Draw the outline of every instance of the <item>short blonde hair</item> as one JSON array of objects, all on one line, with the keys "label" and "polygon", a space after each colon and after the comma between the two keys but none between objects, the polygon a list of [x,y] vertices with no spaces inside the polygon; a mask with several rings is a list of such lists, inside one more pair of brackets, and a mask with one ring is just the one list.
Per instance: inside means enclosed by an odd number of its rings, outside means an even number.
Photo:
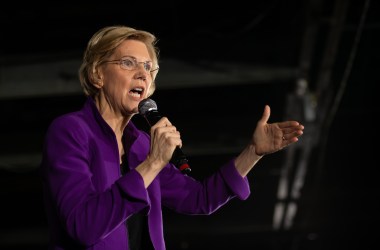
[{"label": "short blonde hair", "polygon": [[[153,63],[153,68],[158,68],[158,49],[156,46],[157,41],[155,36],[147,31],[139,30],[129,27],[120,25],[118,26],[113,26],[105,27],[99,30],[92,36],[87,45],[87,47],[84,53],[83,60],[79,70],[79,80],[86,96],[96,97],[100,90],[94,86],[97,78],[97,71],[100,64],[110,56],[111,56],[117,47],[124,41],[129,39],[143,42],[146,46]],[[155,90],[155,79],[158,71],[152,71],[152,83],[148,93],[148,96],[152,95]]]}]

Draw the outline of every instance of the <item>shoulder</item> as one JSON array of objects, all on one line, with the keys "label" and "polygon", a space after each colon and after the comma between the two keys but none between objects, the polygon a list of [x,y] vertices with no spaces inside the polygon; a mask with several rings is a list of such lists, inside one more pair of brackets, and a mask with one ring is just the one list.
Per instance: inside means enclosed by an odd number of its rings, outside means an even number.
[{"label": "shoulder", "polygon": [[57,130],[55,129],[62,130],[67,130],[73,128],[77,128],[87,124],[86,120],[81,112],[77,111],[78,112],[73,112],[61,115],[52,120],[52,121],[49,126],[48,130]]},{"label": "shoulder", "polygon": [[52,141],[56,141],[69,140],[74,139],[75,141],[79,140],[84,142],[88,140],[87,139],[91,130],[90,125],[88,121],[80,111],[76,111],[78,112],[73,112],[61,115],[55,118],[49,125],[45,136],[47,140]]}]

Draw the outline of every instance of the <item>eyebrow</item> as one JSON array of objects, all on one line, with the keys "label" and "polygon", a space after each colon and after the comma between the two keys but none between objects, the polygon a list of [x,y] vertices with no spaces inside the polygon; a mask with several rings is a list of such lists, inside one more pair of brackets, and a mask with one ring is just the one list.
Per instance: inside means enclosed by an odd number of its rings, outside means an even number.
[{"label": "eyebrow", "polygon": [[[120,58],[122,59],[126,57],[129,57],[134,59],[134,60],[138,61],[136,57],[129,55],[125,55]],[[145,62],[153,62],[150,60],[146,60],[148,61],[142,61]]]}]

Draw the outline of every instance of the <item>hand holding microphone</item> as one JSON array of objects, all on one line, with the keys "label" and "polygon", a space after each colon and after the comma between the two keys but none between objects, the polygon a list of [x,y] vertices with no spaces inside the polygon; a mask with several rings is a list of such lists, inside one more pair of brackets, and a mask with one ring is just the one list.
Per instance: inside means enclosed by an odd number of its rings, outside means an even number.
[{"label": "hand holding microphone", "polygon": [[[151,128],[152,127],[163,117],[160,114],[157,109],[157,104],[151,99],[148,98],[141,101],[138,106],[139,114],[143,116]],[[177,145],[170,160],[170,162],[174,164],[182,173],[189,173],[191,170],[190,166],[188,165],[188,161],[185,154],[184,154],[180,148]],[[163,147],[167,146],[169,145],[163,145]],[[173,139],[175,139],[175,134]]]}]

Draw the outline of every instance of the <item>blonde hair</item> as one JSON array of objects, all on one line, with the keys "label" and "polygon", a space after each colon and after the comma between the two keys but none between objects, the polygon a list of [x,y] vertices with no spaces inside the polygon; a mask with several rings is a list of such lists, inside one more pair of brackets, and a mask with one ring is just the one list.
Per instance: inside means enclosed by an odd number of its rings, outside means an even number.
[{"label": "blonde hair", "polygon": [[[111,56],[117,47],[124,41],[129,39],[143,42],[146,46],[153,63],[153,68],[158,68],[158,48],[155,46],[157,41],[155,36],[148,32],[141,30],[137,30],[130,27],[120,25],[118,26],[113,26],[105,27],[99,30],[92,36],[87,45],[87,47],[84,53],[83,60],[79,70],[79,79],[85,95],[94,97],[99,93],[99,89],[94,86],[97,78],[97,70],[100,64],[110,56]],[[152,79],[152,83],[148,93],[148,96],[152,95],[155,90],[155,79],[158,71],[151,72]]]}]

